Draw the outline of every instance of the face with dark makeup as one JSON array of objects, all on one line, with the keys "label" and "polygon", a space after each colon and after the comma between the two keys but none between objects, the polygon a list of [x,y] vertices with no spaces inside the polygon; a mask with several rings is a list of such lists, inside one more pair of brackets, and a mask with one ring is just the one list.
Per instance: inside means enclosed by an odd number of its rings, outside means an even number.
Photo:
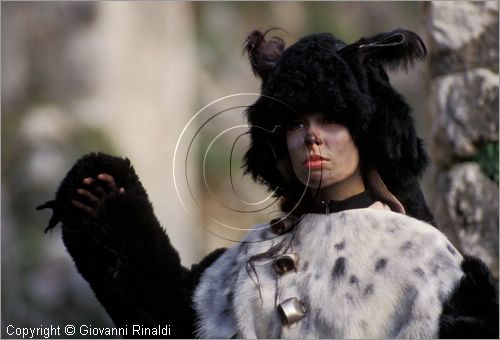
[{"label": "face with dark makeup", "polygon": [[347,128],[321,113],[313,113],[301,116],[289,124],[287,129],[286,138],[289,156],[294,173],[301,183],[313,189],[319,189],[319,197],[325,199],[342,200],[365,190],[360,168],[359,153]]}]

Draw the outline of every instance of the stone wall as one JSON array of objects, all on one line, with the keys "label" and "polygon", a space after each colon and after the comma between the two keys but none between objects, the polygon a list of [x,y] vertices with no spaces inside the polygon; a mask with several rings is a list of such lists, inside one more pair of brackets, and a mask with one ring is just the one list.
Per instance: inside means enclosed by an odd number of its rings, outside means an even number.
[{"label": "stone wall", "polygon": [[498,231],[499,227],[498,172],[498,93],[499,89],[498,58],[498,1],[471,2],[461,1],[440,1],[426,3],[427,30],[430,53],[429,71],[429,138],[430,150],[433,163],[430,182],[434,183],[429,199],[438,225],[461,251],[482,258],[498,277]]}]

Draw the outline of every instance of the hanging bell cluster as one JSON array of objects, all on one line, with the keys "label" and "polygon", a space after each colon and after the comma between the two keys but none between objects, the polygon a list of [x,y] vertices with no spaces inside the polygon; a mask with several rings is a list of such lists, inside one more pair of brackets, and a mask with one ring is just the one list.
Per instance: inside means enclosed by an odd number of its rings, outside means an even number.
[{"label": "hanging bell cluster", "polygon": [[[294,323],[302,319],[305,315],[305,309],[302,303],[297,297],[292,297],[287,299],[281,303],[277,306],[278,312],[282,321],[283,325],[289,325]],[[274,263],[275,269],[279,275],[283,275],[293,270],[296,271],[298,266],[299,256],[295,253],[285,253],[280,256]]]},{"label": "hanging bell cluster", "polygon": [[[282,321],[283,325],[290,325],[302,319],[305,315],[305,308],[301,301],[296,297],[291,297],[280,303],[277,307],[278,312]],[[281,254],[274,262],[274,266],[277,273],[281,276],[292,271],[297,271],[299,260],[299,255],[294,252],[293,242],[292,245],[292,252]],[[288,218],[271,220],[270,224],[271,230],[276,234],[280,235],[288,231],[297,224],[297,219],[291,216],[286,217]]]}]

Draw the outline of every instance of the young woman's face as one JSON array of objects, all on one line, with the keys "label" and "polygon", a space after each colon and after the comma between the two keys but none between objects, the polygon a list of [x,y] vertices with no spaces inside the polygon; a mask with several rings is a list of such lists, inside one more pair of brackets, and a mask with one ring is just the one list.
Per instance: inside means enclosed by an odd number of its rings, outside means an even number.
[{"label": "young woman's face", "polygon": [[315,113],[302,116],[290,124],[287,130],[286,139],[290,158],[293,170],[299,181],[310,188],[319,189],[327,199],[343,199],[360,192],[364,189],[359,163],[359,153],[348,130],[345,126],[336,123],[323,114]]}]

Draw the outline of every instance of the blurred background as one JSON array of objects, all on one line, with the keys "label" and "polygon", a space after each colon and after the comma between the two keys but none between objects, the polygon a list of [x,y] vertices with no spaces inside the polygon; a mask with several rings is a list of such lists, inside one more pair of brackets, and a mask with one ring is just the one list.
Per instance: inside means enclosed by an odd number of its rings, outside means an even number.
[{"label": "blurred background", "polygon": [[439,227],[461,251],[481,256],[498,276],[498,2],[312,2],[16,2],[1,2],[2,128],[1,173],[2,337],[8,337],[4,328],[10,324],[20,327],[87,323],[97,327],[113,325],[87,285],[78,274],[62,243],[59,227],[48,234],[42,233],[50,217],[49,211],[35,212],[36,206],[52,198],[61,180],[79,157],[94,150],[130,158],[151,198],[158,218],[179,251],[184,265],[189,266],[217,247],[230,246],[252,225],[267,221],[277,213],[277,206],[266,191],[243,175],[240,165],[246,146],[244,107],[255,101],[260,84],[253,74],[242,49],[245,38],[253,29],[282,28],[287,32],[275,32],[289,44],[306,34],[327,30],[349,44],[362,37],[401,27],[420,33],[429,48],[429,58],[408,73],[390,74],[392,82],[412,106],[420,135],[426,140],[433,162],[423,181],[425,192]]}]

